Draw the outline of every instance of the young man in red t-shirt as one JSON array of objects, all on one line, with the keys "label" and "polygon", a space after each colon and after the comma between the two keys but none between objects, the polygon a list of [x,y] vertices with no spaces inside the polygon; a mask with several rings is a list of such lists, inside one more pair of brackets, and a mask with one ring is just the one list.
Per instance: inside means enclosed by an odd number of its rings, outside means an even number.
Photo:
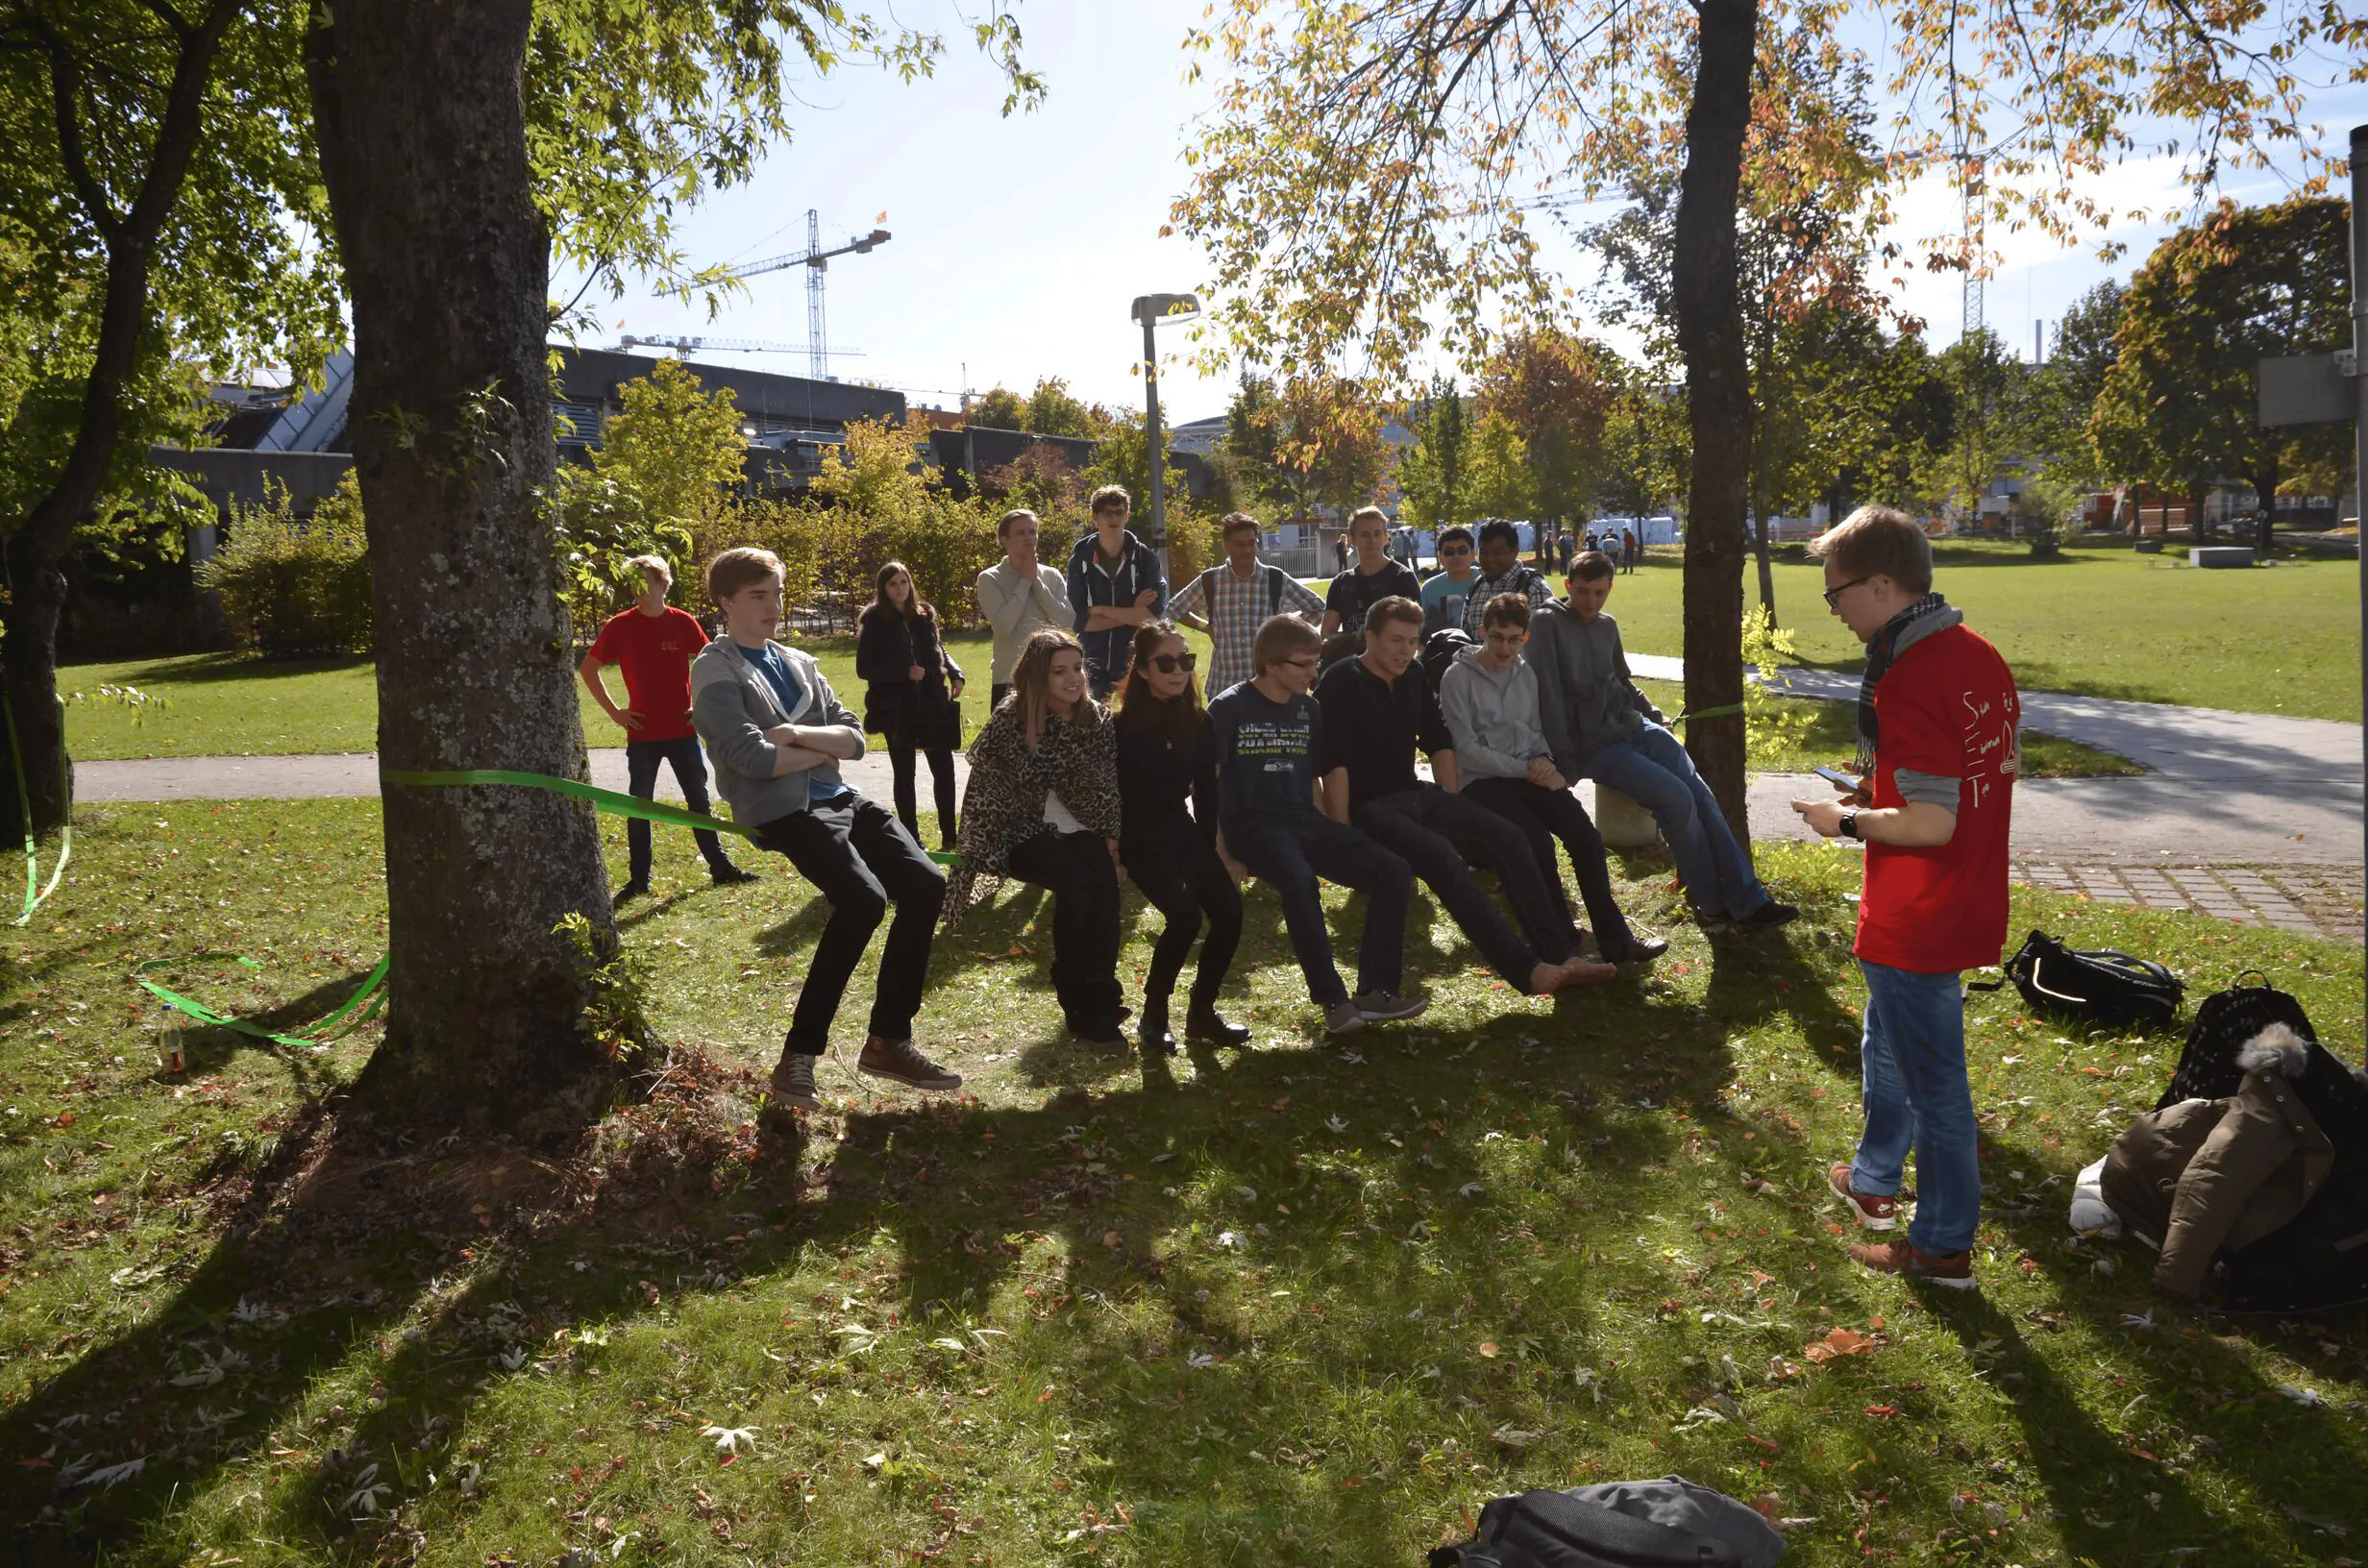
[{"label": "young man in red t-shirt", "polygon": [[[626,563],[642,571],[646,587],[634,606],[607,620],[580,667],[580,675],[602,708],[627,732],[629,793],[639,799],[653,799],[660,762],[671,765],[689,810],[703,814],[709,810],[706,766],[691,718],[690,663],[708,639],[695,617],[666,603],[672,585],[671,568],[658,556],[644,555]],[[649,893],[653,854],[651,823],[638,818],[628,821],[629,880],[614,896],[620,902]],[[719,886],[752,882],[758,878],[728,860],[714,830],[694,829],[695,842]],[[629,705],[618,708],[601,674],[608,665],[622,665]]]},{"label": "young man in red t-shirt", "polygon": [[1867,1230],[1891,1231],[1906,1156],[1913,1145],[1921,1188],[1907,1237],[1850,1249],[1867,1268],[1971,1289],[1971,1248],[1980,1213],[1978,1131],[1967,1080],[1961,970],[1997,964],[2007,936],[2009,835],[2012,786],[2019,769],[2019,698],[2005,660],[1932,589],[1932,547],[1916,522],[1890,507],[1862,507],[1809,547],[1823,563],[1828,607],[1869,647],[1858,705],[1860,792],[1833,800],[1795,800],[1794,809],[1821,836],[1859,838],[1867,847],[1855,953],[1869,986],[1862,1045],[1864,1128],[1853,1161],[1832,1166],[1828,1183]]}]

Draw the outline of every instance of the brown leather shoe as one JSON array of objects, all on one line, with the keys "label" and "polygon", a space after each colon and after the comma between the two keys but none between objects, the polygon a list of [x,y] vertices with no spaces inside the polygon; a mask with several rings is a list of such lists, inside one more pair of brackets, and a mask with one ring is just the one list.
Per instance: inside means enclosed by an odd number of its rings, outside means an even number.
[{"label": "brown leather shoe", "polygon": [[855,1065],[859,1071],[923,1090],[947,1091],[960,1088],[962,1077],[939,1066],[916,1049],[910,1041],[892,1041],[875,1035],[868,1037]]},{"label": "brown leather shoe", "polygon": [[1936,1255],[1921,1251],[1902,1237],[1886,1242],[1855,1245],[1848,1250],[1852,1260],[1873,1271],[1898,1275],[1911,1280],[1920,1280],[1956,1289],[1970,1290],[1977,1286],[1970,1266],[1970,1250],[1951,1255]]}]

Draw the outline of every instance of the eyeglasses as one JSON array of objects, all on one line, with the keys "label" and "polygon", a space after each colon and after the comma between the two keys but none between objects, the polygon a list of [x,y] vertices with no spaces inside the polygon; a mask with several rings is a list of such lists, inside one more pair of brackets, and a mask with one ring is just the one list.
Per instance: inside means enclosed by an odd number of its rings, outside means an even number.
[{"label": "eyeglasses", "polygon": [[1837,608],[1839,597],[1850,589],[1871,580],[1872,576],[1880,574],[1869,574],[1834,587],[1823,590],[1823,598],[1830,610]]},{"label": "eyeglasses", "polygon": [[1196,655],[1190,651],[1177,654],[1160,654],[1152,656],[1148,662],[1154,668],[1164,674],[1173,674],[1180,670],[1187,673],[1193,672],[1196,665]]}]

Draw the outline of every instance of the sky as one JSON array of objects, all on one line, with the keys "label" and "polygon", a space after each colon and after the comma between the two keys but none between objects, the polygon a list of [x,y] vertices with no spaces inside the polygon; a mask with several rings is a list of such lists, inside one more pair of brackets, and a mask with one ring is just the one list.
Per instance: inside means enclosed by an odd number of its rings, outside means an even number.
[{"label": "sky", "polygon": [[[900,387],[914,404],[958,407],[961,392],[1005,384],[1024,393],[1041,377],[1060,377],[1080,397],[1126,407],[1140,404],[1141,331],[1126,312],[1138,294],[1196,289],[1210,270],[1195,243],[1157,234],[1187,175],[1179,157],[1212,88],[1184,82],[1184,34],[1202,20],[1203,0],[1027,0],[1018,7],[1027,62],[1047,79],[1048,93],[1036,111],[1000,118],[1003,80],[973,48],[949,0],[909,0],[897,15],[948,36],[937,76],[908,86],[873,69],[844,69],[801,88],[797,136],[770,154],[751,184],[714,197],[680,222],[682,247],[694,264],[751,260],[803,249],[807,208],[820,211],[826,246],[881,226],[894,237],[869,254],[833,259],[826,281],[831,373]],[[743,355],[705,351],[697,356],[796,375],[807,373],[805,268],[762,274],[718,317],[637,288],[595,306],[607,335],[685,333],[780,342],[801,352]],[[2106,277],[2126,278],[2172,225],[2160,222],[2114,231],[2129,254],[2110,265],[2030,230],[1992,237],[1999,262],[1986,289],[1987,325],[2028,357],[2035,320],[2052,325],[2080,294]],[[1163,328],[1163,415],[1172,424],[1223,412],[1231,378],[1203,379],[1182,362],[1183,331]],[[1896,296],[1937,343],[1956,337],[1961,314],[1960,276],[1918,274]],[[2122,208],[2178,206],[2174,166],[2165,159],[2136,159],[2113,172],[2109,189]],[[1955,222],[1956,201],[1936,177],[1900,194],[1898,230],[1908,236],[1944,231]],[[2323,94],[2310,108],[2334,141],[2368,113],[2368,87]],[[2225,188],[2242,202],[2275,201],[2285,189],[2277,175],[2245,172]]]}]

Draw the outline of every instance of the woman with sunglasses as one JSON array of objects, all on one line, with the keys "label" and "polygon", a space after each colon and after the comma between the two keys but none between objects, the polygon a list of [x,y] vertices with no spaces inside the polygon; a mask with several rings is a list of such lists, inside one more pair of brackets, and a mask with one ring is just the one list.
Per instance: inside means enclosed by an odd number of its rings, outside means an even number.
[{"label": "woman with sunglasses", "polygon": [[1138,629],[1131,646],[1128,669],[1118,695],[1117,759],[1122,814],[1121,857],[1128,876],[1166,919],[1147,977],[1138,1039],[1147,1056],[1175,1051],[1170,1025],[1171,992],[1205,918],[1207,927],[1185,1020],[1187,1037],[1205,1043],[1240,1046],[1252,1032],[1221,1017],[1215,1004],[1237,948],[1243,925],[1243,906],[1237,883],[1246,873],[1226,856],[1218,832],[1215,730],[1200,702],[1194,674],[1196,659],[1171,623],[1156,620]]}]

